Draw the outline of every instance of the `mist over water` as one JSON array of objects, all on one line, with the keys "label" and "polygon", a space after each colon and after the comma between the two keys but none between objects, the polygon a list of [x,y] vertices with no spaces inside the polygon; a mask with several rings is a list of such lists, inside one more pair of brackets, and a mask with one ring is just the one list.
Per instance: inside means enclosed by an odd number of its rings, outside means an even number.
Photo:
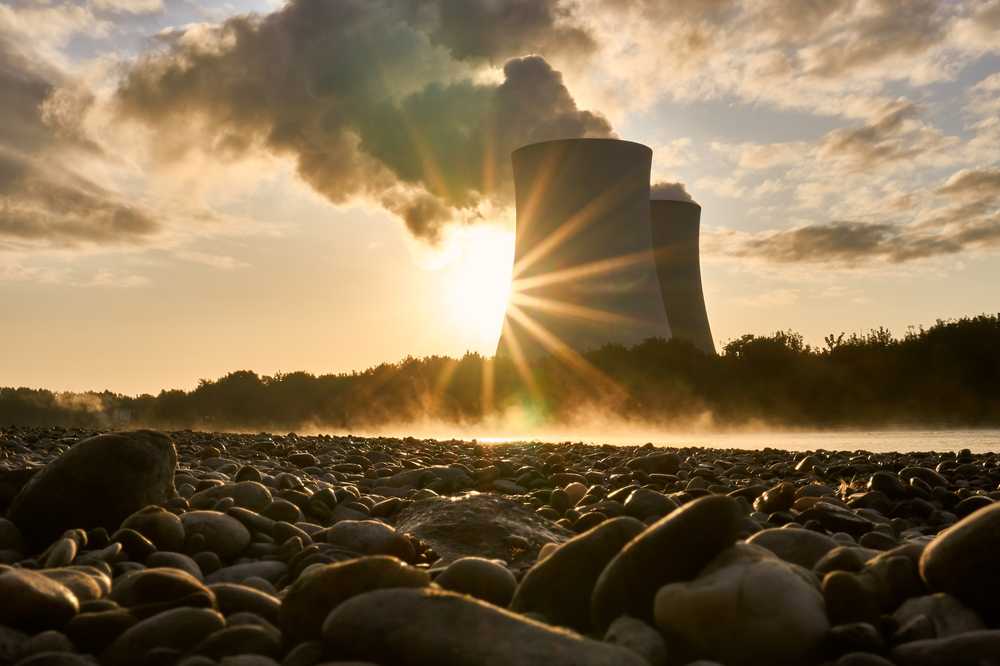
[{"label": "mist over water", "polygon": [[[446,440],[456,439],[501,445],[507,443],[534,441],[550,443],[582,443],[598,445],[633,446],[649,443],[661,447],[702,447],[755,450],[770,448],[795,451],[838,450],[844,451],[895,452],[948,452],[968,449],[975,453],[1000,452],[1000,429],[923,429],[813,430],[781,429],[770,427],[735,429],[698,428],[677,430],[638,426],[624,422],[617,424],[605,422],[599,427],[566,428],[556,425],[534,429],[494,429],[479,426],[464,428],[442,423],[411,424],[337,432],[336,434]],[[309,432],[335,434],[321,428]]]}]

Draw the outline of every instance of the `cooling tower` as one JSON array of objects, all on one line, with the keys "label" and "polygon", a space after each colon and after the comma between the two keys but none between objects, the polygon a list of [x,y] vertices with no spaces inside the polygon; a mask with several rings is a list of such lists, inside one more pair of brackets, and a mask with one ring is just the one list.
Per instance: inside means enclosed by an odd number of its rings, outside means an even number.
[{"label": "cooling tower", "polygon": [[512,153],[516,206],[516,239],[512,290],[497,354],[533,358],[544,354],[588,351],[609,343],[632,345],[651,337],[670,338],[670,328],[663,307],[652,250],[649,217],[651,149],[638,143],[606,139],[567,139],[527,145]]},{"label": "cooling tower", "polygon": [[687,340],[703,351],[714,354],[715,350],[705,305],[700,272],[699,247],[699,231],[701,207],[692,201],[652,200],[650,204],[653,247],[656,251],[656,265],[664,307],[675,338]]}]

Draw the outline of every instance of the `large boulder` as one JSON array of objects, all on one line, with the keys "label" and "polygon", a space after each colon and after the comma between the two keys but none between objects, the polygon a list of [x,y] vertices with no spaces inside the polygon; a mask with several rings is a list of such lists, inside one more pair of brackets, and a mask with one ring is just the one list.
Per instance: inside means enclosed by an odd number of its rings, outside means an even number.
[{"label": "large boulder", "polygon": [[703,567],[738,538],[742,526],[743,512],[738,501],[727,496],[709,495],[693,501],[655,523],[631,541],[611,560],[598,579],[591,600],[591,615],[594,626],[604,632],[617,617],[627,614],[651,622],[653,618],[653,598],[659,588],[669,583],[692,580]]},{"label": "large boulder", "polygon": [[655,598],[656,623],[672,650],[688,659],[711,659],[733,666],[760,664],[790,665],[812,662],[829,628],[823,598],[811,573],[779,559],[767,550],[738,543],[724,552],[693,581],[673,583],[661,588]]},{"label": "large boulder", "polygon": [[576,666],[648,666],[646,660],[628,649],[584,638],[576,633],[550,627],[464,595],[424,588],[379,590],[357,596],[343,603],[326,618],[322,628],[323,638],[330,652],[344,657],[400,666],[435,664],[441,666],[507,666],[511,664],[572,664]]},{"label": "large boulder", "polygon": [[549,542],[563,543],[573,535],[568,530],[513,501],[494,495],[472,492],[457,496],[432,498],[416,502],[399,513],[396,519],[396,531],[411,534],[427,544],[442,558],[440,564],[446,564],[461,557],[474,556],[503,560],[515,571],[524,569],[534,563],[541,547]]},{"label": "large boulder", "polygon": [[1000,619],[1000,568],[995,560],[1000,549],[1000,503],[995,503],[971,514],[940,534],[925,548],[920,559],[920,573],[930,591],[951,594],[968,606],[978,611],[988,618]]},{"label": "large boulder", "polygon": [[569,627],[586,633],[591,629],[590,600],[596,581],[610,560],[630,541],[644,531],[646,527],[641,521],[630,517],[620,517],[608,520],[559,546],[551,554],[534,565],[524,576],[511,603],[511,609],[517,612],[532,612],[541,614],[551,623]]},{"label": "large boulder", "polygon": [[35,548],[42,548],[68,529],[103,527],[110,532],[115,531],[126,517],[148,505],[162,503],[175,494],[173,480],[177,459],[177,452],[169,437],[161,433],[147,430],[104,434],[80,441],[33,476],[12,502],[8,515]]}]

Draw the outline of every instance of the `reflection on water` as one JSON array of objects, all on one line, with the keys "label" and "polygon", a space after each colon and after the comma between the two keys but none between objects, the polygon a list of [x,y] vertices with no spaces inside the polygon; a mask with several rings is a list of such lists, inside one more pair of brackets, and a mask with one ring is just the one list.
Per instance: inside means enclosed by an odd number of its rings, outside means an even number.
[{"label": "reflection on water", "polygon": [[797,431],[729,433],[701,433],[693,434],[653,432],[636,432],[623,435],[614,433],[595,436],[568,433],[546,434],[529,437],[480,437],[479,442],[502,443],[515,441],[580,442],[599,444],[634,445],[649,442],[659,446],[702,446],[723,448],[760,449],[767,447],[790,450],[864,450],[874,452],[907,451],[956,451],[967,448],[974,452],[1000,452],[1000,430],[904,430],[882,431],[821,431],[815,432]]}]

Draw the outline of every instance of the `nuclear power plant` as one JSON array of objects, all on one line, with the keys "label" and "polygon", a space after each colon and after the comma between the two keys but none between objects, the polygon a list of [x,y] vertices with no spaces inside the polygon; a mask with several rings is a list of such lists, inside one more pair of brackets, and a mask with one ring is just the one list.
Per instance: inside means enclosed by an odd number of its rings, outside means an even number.
[{"label": "nuclear power plant", "polygon": [[701,207],[693,201],[654,199],[650,202],[651,212],[651,232],[662,299],[673,337],[686,340],[707,353],[714,354],[715,350],[704,300],[701,278],[699,251],[699,234]]},{"label": "nuclear power plant", "polygon": [[496,355],[530,359],[548,354],[583,353],[610,343],[632,346],[649,338],[683,338],[711,354],[714,350],[702,293],[698,252],[699,205],[693,203],[650,201],[651,149],[638,143],[612,139],[567,139],[525,145],[512,153],[516,209],[515,251],[512,290]]}]

